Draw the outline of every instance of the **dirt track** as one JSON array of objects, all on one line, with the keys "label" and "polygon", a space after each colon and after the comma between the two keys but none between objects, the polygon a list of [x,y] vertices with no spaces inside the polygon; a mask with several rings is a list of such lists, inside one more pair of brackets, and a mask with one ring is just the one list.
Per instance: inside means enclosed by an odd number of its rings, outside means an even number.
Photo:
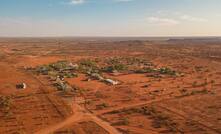
[{"label": "dirt track", "polygon": [[77,104],[73,104],[73,115],[69,117],[63,121],[54,125],[47,127],[46,128],[35,133],[36,134],[49,134],[55,132],[55,131],[71,124],[74,123],[81,121],[85,121],[87,120],[92,121],[96,123],[104,129],[110,134],[120,134],[120,132],[119,132],[113,127],[108,123],[104,121],[103,121],[94,115],[91,114],[85,111]]},{"label": "dirt track", "polygon": [[[74,123],[78,122],[82,120],[83,121],[88,120],[92,121],[96,123],[101,127],[106,130],[109,134],[120,134],[120,132],[113,127],[107,122],[104,121],[100,119],[94,115],[88,112],[87,112],[80,106],[74,102],[73,101],[72,108],[73,115],[67,118],[63,121],[54,125],[47,127],[46,128],[41,130],[35,133],[38,134],[49,134],[55,132],[55,131],[71,124]],[[43,92],[44,92],[48,91],[46,89],[47,87],[37,78],[34,76],[35,75],[29,74],[40,83],[42,87],[41,88]],[[50,97],[49,99],[51,103],[54,100],[50,100]],[[55,108],[58,110],[62,115],[62,112],[60,112],[59,109]]]}]

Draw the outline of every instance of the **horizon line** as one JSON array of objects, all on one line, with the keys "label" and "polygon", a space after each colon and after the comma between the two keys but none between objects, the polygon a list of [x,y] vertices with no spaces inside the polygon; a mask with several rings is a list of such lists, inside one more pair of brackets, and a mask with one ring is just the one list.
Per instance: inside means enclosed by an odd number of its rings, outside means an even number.
[{"label": "horizon line", "polygon": [[209,36],[204,35],[200,36],[202,35],[194,35],[190,36],[186,35],[176,35],[172,36],[174,35],[169,36],[171,35],[165,36],[139,36],[133,35],[135,36],[0,36],[0,38],[169,38],[173,37],[178,38],[189,38],[193,37],[196,38],[194,37],[199,38],[221,38],[221,35],[207,35]]}]

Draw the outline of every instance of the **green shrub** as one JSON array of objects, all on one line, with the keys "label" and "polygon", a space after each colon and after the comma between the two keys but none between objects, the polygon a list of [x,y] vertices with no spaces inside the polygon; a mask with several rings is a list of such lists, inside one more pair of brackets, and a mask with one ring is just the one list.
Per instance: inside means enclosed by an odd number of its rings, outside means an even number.
[{"label": "green shrub", "polygon": [[92,67],[97,67],[96,62],[89,60],[82,60],[80,63],[80,65],[90,67],[94,68]]},{"label": "green shrub", "polygon": [[157,71],[161,74],[165,74],[172,75],[176,75],[176,72],[170,69],[170,68],[164,67],[166,68],[161,68]]},{"label": "green shrub", "polygon": [[151,73],[156,72],[156,70],[152,68],[148,68],[150,67],[141,69],[135,71],[135,73]]},{"label": "green shrub", "polygon": [[50,67],[56,70],[61,70],[67,68],[69,66],[69,62],[65,61],[58,61],[58,62],[51,64],[49,64]]},{"label": "green shrub", "polygon": [[8,113],[10,109],[12,103],[10,102],[12,102],[11,97],[7,96],[0,96],[0,109],[1,109]]},{"label": "green shrub", "polygon": [[89,60],[82,60],[81,62],[80,60],[79,67],[78,72],[79,70],[79,72],[87,74],[88,73],[100,73],[100,70],[96,63],[96,62]]},{"label": "green shrub", "polygon": [[100,110],[108,107],[108,104],[106,103],[102,103],[98,105],[96,105],[96,109],[99,109]]},{"label": "green shrub", "polygon": [[103,69],[103,70],[107,72],[111,72],[116,71],[114,70],[121,72],[119,71],[124,71],[128,69],[128,67],[126,65],[122,64],[115,64],[110,66],[109,66]]}]

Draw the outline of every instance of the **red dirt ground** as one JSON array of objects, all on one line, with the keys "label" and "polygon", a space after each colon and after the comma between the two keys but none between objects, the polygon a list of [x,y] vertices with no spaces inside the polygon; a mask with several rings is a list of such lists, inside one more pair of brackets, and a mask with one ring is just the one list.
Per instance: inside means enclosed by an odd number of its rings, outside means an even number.
[{"label": "red dirt ground", "polygon": [[[221,93],[221,42],[207,42],[201,41],[195,42],[187,40],[173,41],[93,41],[77,41],[68,39],[0,39],[0,96],[7,96],[11,99],[9,107],[0,106],[0,133],[8,134],[17,133],[34,133],[39,134],[54,133],[59,134],[63,133],[80,134],[115,134],[119,133],[128,134],[148,134],[170,133],[201,134],[217,134],[221,133],[221,103],[220,99]],[[33,67],[56,62],[62,60],[67,60],[73,62],[88,58],[92,59],[96,58],[102,60],[111,57],[135,57],[145,59],[153,63],[156,67],[169,67],[185,75],[181,77],[164,76],[157,78],[148,76],[148,73],[139,74],[131,73],[122,73],[118,75],[114,75],[106,73],[104,75],[109,78],[120,81],[120,85],[111,86],[97,80],[85,81],[86,77],[85,74],[81,74],[76,78],[64,78],[68,83],[83,90],[83,96],[61,96],[59,91],[54,87],[48,77],[35,74],[25,69],[29,67]],[[16,84],[23,82],[27,84],[27,89],[21,90],[16,89]],[[86,100],[87,104],[83,104]]]}]

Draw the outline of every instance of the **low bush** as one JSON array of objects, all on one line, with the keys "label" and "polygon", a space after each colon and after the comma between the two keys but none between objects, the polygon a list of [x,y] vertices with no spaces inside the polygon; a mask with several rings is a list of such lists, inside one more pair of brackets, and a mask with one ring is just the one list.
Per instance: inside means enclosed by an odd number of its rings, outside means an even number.
[{"label": "low bush", "polygon": [[122,64],[114,64],[110,66],[104,68],[103,71],[107,72],[111,72],[118,71],[118,72],[127,70],[128,68],[126,65]]},{"label": "low bush", "polygon": [[0,96],[0,108],[5,111],[8,112],[9,111],[11,106],[11,102],[12,102],[10,97],[8,96]]},{"label": "low bush", "polygon": [[158,72],[161,74],[174,75],[176,75],[176,72],[175,71],[170,69],[171,68],[164,67],[166,68],[162,68],[158,69]]}]

